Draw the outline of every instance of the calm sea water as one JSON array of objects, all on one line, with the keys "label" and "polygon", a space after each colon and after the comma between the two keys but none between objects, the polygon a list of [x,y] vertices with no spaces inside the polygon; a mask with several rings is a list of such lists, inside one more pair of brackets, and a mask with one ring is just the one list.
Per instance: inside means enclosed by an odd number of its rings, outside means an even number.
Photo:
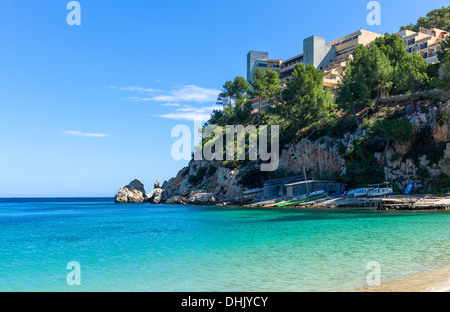
[{"label": "calm sea water", "polygon": [[[153,205],[114,205],[112,199],[67,199],[13,200],[2,199],[0,203],[0,291],[341,291],[366,286],[367,264],[373,260],[381,264],[382,280],[387,280],[445,265],[450,263],[450,212],[386,212],[342,210],[283,210]],[[77,261],[81,266],[81,286],[69,286],[66,281],[67,263]]]}]

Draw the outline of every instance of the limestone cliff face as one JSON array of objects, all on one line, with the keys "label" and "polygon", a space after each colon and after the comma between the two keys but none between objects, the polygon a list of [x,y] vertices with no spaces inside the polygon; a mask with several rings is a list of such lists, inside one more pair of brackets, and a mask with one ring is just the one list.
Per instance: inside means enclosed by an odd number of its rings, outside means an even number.
[{"label": "limestone cliff face", "polygon": [[[450,174],[450,128],[448,121],[442,122],[439,117],[449,109],[450,101],[443,103],[437,101],[434,105],[427,104],[425,108],[420,103],[415,105],[408,105],[404,107],[405,116],[413,126],[414,134],[418,133],[426,127],[430,128],[435,142],[445,146],[445,150],[439,161],[432,164],[426,155],[419,155],[419,162],[408,158],[408,153],[413,149],[412,142],[395,142],[383,153],[376,153],[374,166],[379,166],[384,170],[389,181],[403,187],[411,182],[415,182],[418,188],[425,186],[425,181],[421,181],[417,174],[419,169],[427,169],[431,177],[436,177],[441,173]],[[236,198],[242,196],[247,189],[240,185],[238,181],[239,171],[226,168],[220,162],[200,161],[192,160],[187,167],[181,170],[176,177],[167,182],[162,186],[168,203],[175,204],[211,204]],[[279,170],[287,173],[301,174],[305,171],[316,178],[329,178],[336,174],[344,175],[347,169],[344,155],[353,148],[354,141],[360,139],[367,133],[359,128],[356,132],[345,134],[343,138],[323,137],[314,141],[306,138],[283,147],[280,152],[280,161]],[[249,165],[258,167],[258,163]]]},{"label": "limestone cliff face", "polygon": [[200,161],[196,161],[192,160],[187,167],[181,170],[176,177],[164,183],[162,187],[166,192],[169,199],[168,203],[184,203],[203,204],[214,203],[218,201],[241,196],[243,194],[244,188],[238,184],[236,177],[238,172],[229,169],[222,166],[217,162],[213,162],[204,160]]},{"label": "limestone cliff face", "polygon": [[303,174],[304,168],[306,172],[313,172],[320,176],[326,175],[330,172],[340,172],[345,173],[345,162],[340,150],[343,149],[347,151],[353,148],[353,142],[363,136],[364,132],[359,130],[355,133],[346,133],[343,139],[334,139],[327,136],[321,138],[320,140],[312,141],[308,139],[303,139],[297,143],[291,144],[286,148],[281,150],[280,161],[280,169],[291,172]]},{"label": "limestone cliff face", "polygon": [[[397,142],[384,153],[376,153],[375,158],[379,161],[373,165],[383,167],[389,181],[395,183],[400,187],[404,187],[411,182],[415,182],[418,189],[426,185],[417,175],[419,168],[428,170],[432,179],[442,173],[450,174],[450,125],[439,121],[441,114],[449,109],[450,101],[445,103],[439,102],[428,106],[425,112],[415,106],[406,108],[406,117],[413,126],[414,133],[417,134],[426,127],[430,127],[435,143],[447,144],[443,156],[437,163],[431,164],[426,155],[420,155],[418,164],[404,156],[413,148],[411,142]],[[325,137],[315,141],[304,139],[282,150],[280,158],[280,169],[301,174],[304,167],[307,172],[313,172],[315,176],[324,177],[331,172],[337,172],[342,175],[346,173],[346,164],[343,155],[353,148],[353,142],[365,136],[365,131],[359,129],[354,133],[346,133],[342,139],[336,139]]]},{"label": "limestone cliff face", "polygon": [[449,110],[450,104],[450,100],[445,103],[437,102],[436,104],[428,106],[425,112],[419,109],[413,110],[411,107],[407,108],[407,118],[414,127],[414,133],[417,134],[426,127],[431,128],[434,140],[437,143],[445,144],[445,150],[441,159],[436,163],[432,164],[426,155],[420,155],[419,160],[419,164],[408,158],[403,161],[401,159],[393,160],[393,155],[405,156],[412,147],[410,142],[397,142],[392,148],[388,149],[385,157],[380,153],[375,155],[380,164],[384,164],[385,159],[387,163],[385,170],[387,174],[388,180],[394,182],[403,187],[410,182],[415,181],[417,188],[425,187],[425,181],[421,181],[417,174],[419,169],[426,169],[430,174],[431,178],[436,177],[443,173],[450,175],[450,126],[447,122],[443,123],[439,120],[442,113]]}]

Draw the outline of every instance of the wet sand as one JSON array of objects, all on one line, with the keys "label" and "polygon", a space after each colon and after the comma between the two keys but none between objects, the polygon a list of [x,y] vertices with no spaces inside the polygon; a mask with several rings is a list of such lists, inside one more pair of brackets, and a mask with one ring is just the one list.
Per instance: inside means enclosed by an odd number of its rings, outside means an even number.
[{"label": "wet sand", "polygon": [[450,265],[407,276],[393,280],[384,282],[379,286],[369,286],[353,291],[354,292],[450,292]]}]

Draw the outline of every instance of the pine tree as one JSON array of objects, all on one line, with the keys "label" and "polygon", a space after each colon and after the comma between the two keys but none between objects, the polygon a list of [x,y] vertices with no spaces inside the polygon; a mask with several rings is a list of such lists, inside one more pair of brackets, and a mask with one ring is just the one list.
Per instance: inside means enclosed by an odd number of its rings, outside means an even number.
[{"label": "pine tree", "polygon": [[281,113],[284,118],[290,122],[293,127],[300,129],[317,121],[322,117],[327,116],[333,105],[333,99],[328,90],[324,90],[323,83],[323,73],[315,68],[312,64],[306,65],[302,64],[296,66],[291,79],[287,79],[287,87],[283,92],[282,97],[285,103],[281,107]]}]

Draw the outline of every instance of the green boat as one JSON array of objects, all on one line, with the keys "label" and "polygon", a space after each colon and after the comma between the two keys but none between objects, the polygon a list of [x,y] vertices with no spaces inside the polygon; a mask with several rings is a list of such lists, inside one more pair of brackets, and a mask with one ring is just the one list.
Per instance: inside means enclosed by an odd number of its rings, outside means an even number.
[{"label": "green boat", "polygon": [[284,207],[300,203],[305,202],[307,202],[319,199],[324,198],[326,195],[324,191],[320,191],[320,192],[313,193],[304,198],[296,200],[289,202],[276,205],[275,207]]}]

